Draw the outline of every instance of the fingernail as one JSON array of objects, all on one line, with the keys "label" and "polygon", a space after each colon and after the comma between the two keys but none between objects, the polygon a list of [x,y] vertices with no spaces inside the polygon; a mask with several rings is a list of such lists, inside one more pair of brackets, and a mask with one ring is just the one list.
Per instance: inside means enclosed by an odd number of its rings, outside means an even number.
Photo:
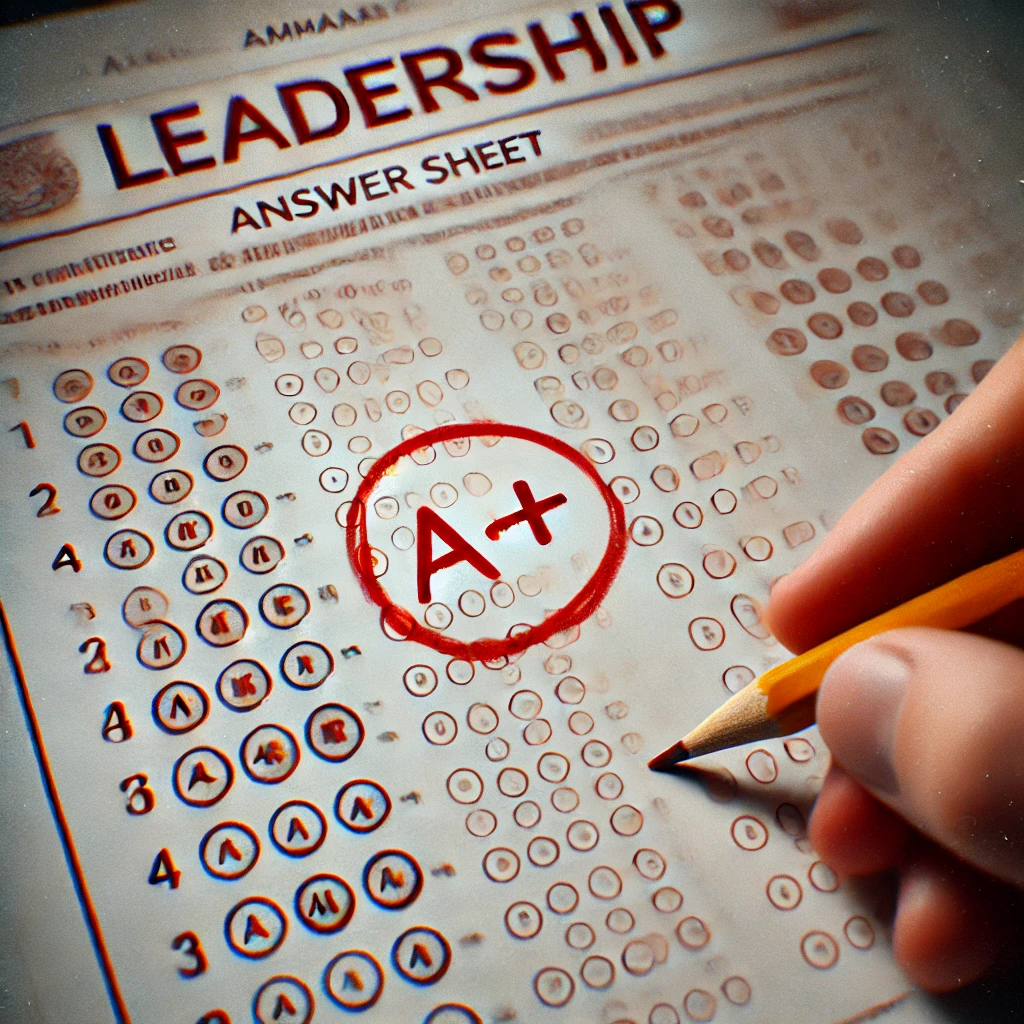
[{"label": "fingernail", "polygon": [[846,771],[868,787],[889,794],[896,794],[899,788],[894,763],[894,750],[896,726],[910,672],[910,664],[890,649],[869,641],[852,647],[835,661],[825,674],[818,696],[817,719],[821,732],[835,759]]}]

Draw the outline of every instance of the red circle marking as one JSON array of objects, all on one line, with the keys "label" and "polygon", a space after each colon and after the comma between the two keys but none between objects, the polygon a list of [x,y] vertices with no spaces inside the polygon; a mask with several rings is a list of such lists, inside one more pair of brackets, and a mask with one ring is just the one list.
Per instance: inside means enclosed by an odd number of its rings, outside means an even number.
[{"label": "red circle marking", "polygon": [[[627,535],[624,507],[584,455],[562,441],[530,428],[487,421],[479,421],[468,424],[451,424],[431,429],[402,442],[375,461],[356,492],[346,518],[346,546],[351,566],[367,598],[382,609],[382,622],[404,638],[424,645],[444,654],[468,660],[487,661],[518,654],[562,631],[580,624],[596,610],[609,590],[625,556]],[[609,514],[609,540],[604,554],[594,573],[570,602],[546,618],[542,623],[502,639],[487,638],[466,642],[447,637],[420,624],[411,613],[394,602],[373,573],[366,510],[370,493],[391,467],[411,452],[458,438],[475,436],[509,436],[537,444],[567,459],[589,478],[603,498]]]}]

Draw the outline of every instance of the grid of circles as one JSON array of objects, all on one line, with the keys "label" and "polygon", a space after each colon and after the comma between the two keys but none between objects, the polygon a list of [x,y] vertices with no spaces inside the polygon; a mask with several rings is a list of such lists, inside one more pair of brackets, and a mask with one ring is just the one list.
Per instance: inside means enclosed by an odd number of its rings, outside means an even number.
[{"label": "grid of circles", "polygon": [[[527,941],[553,925],[563,931],[567,946],[580,954],[577,978],[591,989],[611,986],[616,975],[642,977],[668,958],[668,942],[659,932],[637,933],[635,914],[617,902],[626,883],[646,882],[652,907],[667,916],[679,912],[684,898],[677,888],[663,883],[668,863],[659,851],[641,846],[634,850],[628,873],[592,858],[576,861],[551,880],[551,872],[570,850],[585,854],[602,849],[600,833],[605,827],[628,840],[640,834],[643,815],[625,800],[624,784],[613,768],[614,753],[607,742],[589,737],[595,727],[594,717],[583,708],[587,687],[572,671],[572,657],[561,652],[548,655],[544,668],[556,681],[552,709],[538,691],[521,687],[522,675],[517,664],[497,670],[511,691],[503,707],[478,701],[469,705],[462,720],[446,712],[428,712],[423,732],[432,743],[429,723],[436,715],[446,715],[444,743],[462,734],[481,736],[485,757],[496,765],[493,780],[487,782],[476,768],[464,767],[453,770],[445,781],[449,798],[466,810],[466,831],[482,840],[482,871],[493,883],[504,884],[535,868],[542,888],[535,901],[516,899],[506,909],[505,923],[509,936]],[[526,762],[508,763],[514,746],[500,732],[518,731],[527,749],[538,746],[528,734],[534,723],[550,720],[556,720],[556,735],[568,724],[569,732],[580,738],[576,758],[545,746],[552,732],[550,723],[533,768]],[[440,674],[430,666],[415,663],[405,671],[403,682],[413,698],[430,697],[441,683]],[[700,949],[711,940],[707,925],[693,914],[679,918],[676,929],[683,948]],[[566,972],[552,966],[540,971],[535,987],[541,1001],[556,1006],[567,988],[552,984]],[[499,827],[499,815],[527,833],[521,839],[497,843],[491,838]],[[601,938],[591,925],[572,916],[580,908],[600,908]],[[628,708],[622,701],[610,701],[600,711],[615,723],[628,716]],[[579,807],[603,802],[604,812],[593,821],[578,816]],[[592,951],[596,943],[605,946],[619,941],[613,960]],[[459,665],[450,665],[445,673],[454,684],[464,685]],[[582,881],[564,879],[578,870],[583,872]],[[588,780],[580,787],[580,767]],[[608,826],[597,824],[607,814]]]},{"label": "grid of circles", "polygon": [[[154,389],[148,362],[138,357],[123,357],[108,367],[109,383],[131,391],[119,406],[125,425],[147,424],[147,428],[126,446],[117,436],[117,402],[109,412],[96,403],[99,376],[81,368],[64,371],[54,380],[54,397],[74,407],[63,416],[66,434],[84,440],[106,431],[78,453],[78,467],[86,477],[108,477],[132,462],[121,454],[129,450],[140,463],[168,463],[183,447],[181,436],[168,428],[149,425],[173,406]],[[201,473],[162,468],[147,488],[149,498],[158,506],[173,506],[162,537],[168,548],[192,554],[181,580],[186,591],[209,595],[227,581],[229,570],[218,558],[193,554],[224,528],[203,511],[176,512],[172,509],[208,477],[214,485],[233,480],[245,470],[249,458],[241,448],[212,441]],[[187,648],[184,632],[167,619],[171,602],[159,588],[133,587],[123,604],[125,623],[140,632],[139,662],[157,669],[181,660]],[[230,755],[186,738],[172,776],[177,796],[196,807],[214,807],[240,778]],[[255,959],[270,955],[286,940],[289,913],[273,900],[251,895],[227,910],[226,938],[238,954]],[[242,822],[227,821],[208,830],[199,843],[199,861],[213,877],[230,882],[249,874],[265,848],[258,832]],[[300,744],[289,730],[271,723],[252,728],[238,752],[237,761],[251,781],[271,785],[288,779],[300,759]],[[321,874],[305,879],[295,892],[295,917],[318,934],[343,930],[354,910],[353,888],[343,879]],[[321,847],[327,832],[327,815],[305,800],[288,800],[277,809],[264,830],[279,854],[292,858],[306,858]],[[153,699],[153,721],[167,733],[186,736],[208,719],[213,702],[202,686],[177,681],[164,686]],[[247,713],[264,701],[272,686],[272,675],[260,662],[242,658],[226,667],[217,683],[217,695],[226,709]],[[317,688],[334,669],[333,656],[319,644],[303,640],[288,647],[278,666],[282,680],[299,689]],[[196,623],[197,634],[216,647],[238,643],[247,629],[250,617],[237,602],[218,598],[207,604]],[[222,431],[228,417],[208,412],[222,394],[212,381],[190,379],[174,388],[174,404],[190,413],[208,413],[192,425],[201,438],[213,438]],[[354,712],[325,704],[308,715],[306,749],[337,761],[337,748],[325,747],[325,736],[340,735],[337,710],[349,712],[346,724],[359,740],[344,747],[346,758],[357,750],[363,730]],[[148,563],[155,549],[154,540],[139,530],[120,529],[106,542],[107,559],[113,568],[133,569]],[[219,519],[234,530],[251,531],[270,511],[265,496],[242,489],[224,498]],[[137,492],[125,484],[104,483],[88,500],[91,513],[107,521],[125,518],[139,506]],[[309,605],[302,589],[280,584],[270,587],[260,604],[268,625],[290,627],[295,604]],[[283,544],[271,537],[251,537],[243,543],[238,564],[251,572],[270,572],[283,556]],[[203,358],[197,347],[179,345],[166,349],[161,362],[173,373],[191,375]],[[134,776],[123,789],[130,814],[146,813],[154,807],[145,776]],[[115,742],[131,735],[123,703],[115,702],[108,707],[103,736]],[[272,978],[257,992],[257,1004],[270,992],[286,992],[299,1006],[308,990],[298,979]],[[165,850],[160,852],[149,881],[175,883],[175,870]],[[199,963],[192,941],[186,936],[173,947]],[[386,794],[377,786],[385,802],[383,812],[363,832],[376,827],[391,808]],[[284,606],[276,607],[269,595],[280,596],[286,590]],[[339,793],[338,822],[353,829],[343,816]],[[101,648],[93,661],[105,665]]]},{"label": "grid of circles", "polygon": [[[466,296],[473,305],[494,299],[493,289],[479,283],[484,269],[492,282],[523,284],[504,298],[526,304],[517,320],[491,318],[485,326],[527,339],[512,343],[518,364],[531,375],[541,373],[557,360],[574,371],[571,380],[577,391],[572,414],[564,416],[566,387],[559,376],[536,376],[535,388],[558,425],[580,429],[592,426],[584,392],[599,396],[648,373],[658,375],[684,356],[684,346],[676,340],[662,341],[650,347],[638,340],[642,331],[654,335],[677,322],[675,310],[659,309],[658,292],[642,283],[616,253],[607,253],[587,240],[586,225],[581,218],[571,218],[556,227],[547,225],[525,236],[507,237],[504,247],[482,242],[470,256],[460,252],[447,256],[449,272],[466,281]],[[626,398],[612,400],[606,413],[614,425],[613,436],[626,434],[631,460],[649,464],[649,479],[638,481],[629,475],[612,476],[609,485],[629,511],[646,487],[655,497],[685,489],[680,470],[667,462],[673,438],[693,436],[702,421],[687,412],[672,416],[668,428],[636,423],[640,406]],[[591,328],[582,340],[567,341],[545,321],[534,320],[527,297],[533,286],[542,305],[575,304],[574,315]],[[670,600],[685,597],[693,590],[693,572],[685,565],[667,561],[656,573],[657,586]],[[689,621],[689,635],[696,648],[714,651],[725,642],[726,624],[721,618],[698,616]],[[630,538],[637,546],[654,547],[667,535],[664,521],[650,511],[630,516]],[[767,636],[756,600],[737,593],[729,606],[733,618],[744,631],[759,640]],[[736,442],[735,451],[744,466],[780,451],[781,441],[772,435],[753,441]],[[719,580],[733,574],[737,557],[721,548],[704,555],[702,566],[708,576]],[[771,558],[776,546],[768,537],[744,537],[736,546],[747,561],[760,562]],[[615,460],[617,441],[591,436],[580,447],[595,464],[604,466]],[[716,451],[693,461],[689,469],[697,482],[711,479],[725,469],[725,457]],[[673,518],[684,529],[696,528],[704,521],[704,509],[693,500],[678,503]],[[725,486],[716,489],[706,507],[719,515],[730,515],[740,504],[736,492]],[[605,265],[610,260],[614,270],[602,278],[601,290],[592,295],[571,273]],[[814,537],[813,523],[802,521],[782,526],[782,538],[791,548]],[[760,498],[774,497],[780,481],[763,471],[745,486]],[[700,412],[707,424],[716,425],[728,418],[729,409],[721,403],[710,403]],[[671,416],[678,399],[667,391],[656,398],[662,413]],[[633,321],[630,304],[655,311]],[[602,330],[595,330],[602,318],[619,321]],[[552,283],[556,275],[565,294],[555,290]],[[790,477],[796,471],[784,467],[780,475]],[[521,255],[530,246],[537,254]],[[573,321],[565,314],[566,331]]]},{"label": "grid of circles", "polygon": [[[942,310],[952,297],[946,285],[928,276],[923,255],[914,246],[902,241],[874,253],[859,224],[844,216],[824,220],[824,235],[845,266],[830,265],[820,240],[805,230],[764,229],[761,206],[744,204],[754,197],[750,187],[732,174],[724,186],[679,189],[678,202],[688,217],[677,226],[677,234],[690,239],[708,270],[733,285],[733,299],[767,317],[780,317],[791,322],[771,330],[766,342],[770,351],[784,357],[800,356],[809,350],[815,355],[807,370],[812,381],[825,390],[840,391],[853,381],[855,387],[875,386],[865,374],[881,374],[889,368],[893,352],[908,365],[933,358],[937,344],[942,351],[972,346],[982,337],[977,326],[964,316]],[[913,436],[925,436],[941,421],[937,411],[919,403],[919,391],[899,376],[877,385],[877,397],[887,407],[903,410],[902,425]],[[950,415],[966,396],[965,387],[979,383],[992,364],[992,360],[974,360],[969,367],[970,384],[947,370],[931,370],[923,374],[924,389],[936,398],[942,398],[941,410]],[[849,392],[840,398],[835,409],[842,423],[862,427],[877,416],[873,401]],[[861,436],[867,450],[875,454],[892,454],[899,446],[899,438],[883,426],[865,426]],[[777,174],[757,182],[766,200],[785,186]],[[842,344],[848,339],[854,344],[844,362],[833,345],[823,348],[821,342]],[[851,288],[859,297],[847,302]],[[740,246],[745,238],[750,252]],[[799,314],[799,327],[791,321]],[[747,196],[737,203],[736,194]],[[712,212],[716,200],[720,212]]]},{"label": "grid of circles", "polygon": [[[357,457],[356,469],[362,476],[382,450],[376,450],[368,434],[383,417],[395,417],[403,440],[427,430],[411,421],[418,414],[429,415],[436,423],[452,419],[441,407],[447,396],[451,399],[470,384],[469,372],[456,366],[444,370],[432,362],[444,353],[444,343],[435,337],[419,336],[427,326],[422,310],[404,297],[410,282],[392,281],[394,296],[403,308],[368,312],[350,304],[357,294],[351,285],[342,285],[334,294],[317,292],[319,304],[329,303],[315,315],[321,328],[336,336],[332,342],[307,341],[292,346],[262,333],[257,336],[256,347],[268,362],[277,363],[290,355],[293,369],[276,374],[275,392],[285,400],[288,419],[303,430],[298,443],[307,456],[318,459],[338,450],[334,443],[341,428],[348,452]],[[326,492],[341,493],[348,487],[350,473],[336,466],[324,469],[319,482]],[[267,316],[265,308],[251,305],[242,315],[248,323],[258,323]],[[344,525],[344,514],[339,508],[338,521]],[[379,304],[388,305],[387,296],[380,296]],[[304,362],[295,367],[296,357]]]}]

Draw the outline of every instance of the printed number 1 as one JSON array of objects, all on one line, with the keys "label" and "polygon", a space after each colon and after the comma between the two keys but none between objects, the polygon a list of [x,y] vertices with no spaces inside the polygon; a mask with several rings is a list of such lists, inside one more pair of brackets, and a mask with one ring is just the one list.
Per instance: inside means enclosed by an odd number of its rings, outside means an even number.
[{"label": "printed number 1", "polygon": [[36,444],[27,421],[22,421],[8,431],[12,432],[20,430],[27,448],[32,449],[36,447]]}]

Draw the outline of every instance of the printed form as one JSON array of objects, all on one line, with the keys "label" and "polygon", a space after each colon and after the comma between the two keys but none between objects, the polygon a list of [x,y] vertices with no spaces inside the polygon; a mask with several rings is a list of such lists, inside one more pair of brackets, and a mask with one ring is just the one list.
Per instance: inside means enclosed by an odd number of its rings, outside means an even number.
[{"label": "printed form", "polygon": [[20,120],[0,134],[0,564],[4,633],[5,786],[27,798],[4,866],[40,1019],[175,1024],[303,1024],[350,1019],[441,1024],[934,1020],[892,962],[881,893],[838,880],[808,844],[805,822],[829,760],[815,731],[713,756],[686,777],[650,774],[645,762],[761,672],[789,656],[761,622],[770,582],[797,565],[871,481],[954,411],[1016,336],[1021,287],[1007,260],[1013,223],[980,197],[985,178],[948,187],[960,154],[930,107],[910,97],[887,55],[899,34],[852,4],[599,2],[506,7],[451,25],[451,8],[372,6],[249,28],[232,56],[181,53],[132,87],[101,83],[85,108]]}]

